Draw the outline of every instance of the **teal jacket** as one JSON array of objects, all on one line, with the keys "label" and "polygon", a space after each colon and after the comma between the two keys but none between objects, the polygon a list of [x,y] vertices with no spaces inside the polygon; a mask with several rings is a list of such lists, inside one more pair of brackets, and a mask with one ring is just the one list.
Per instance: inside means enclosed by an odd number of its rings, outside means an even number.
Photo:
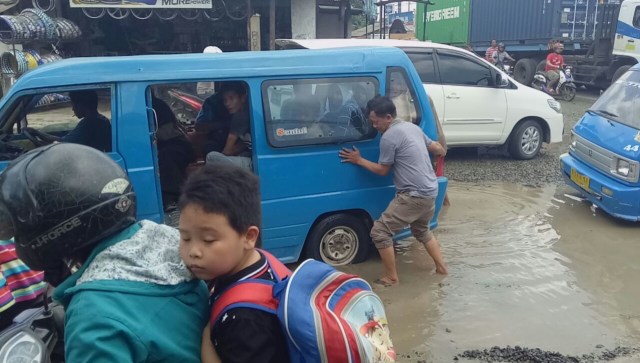
[{"label": "teal jacket", "polygon": [[180,259],[178,250],[179,234],[174,228],[143,220],[98,245],[81,268],[59,285],[54,294],[54,298],[63,304],[66,310],[65,325],[65,349],[66,361],[70,363],[133,362],[171,362],[200,363],[201,337],[208,315],[208,292],[204,283],[193,278]]}]

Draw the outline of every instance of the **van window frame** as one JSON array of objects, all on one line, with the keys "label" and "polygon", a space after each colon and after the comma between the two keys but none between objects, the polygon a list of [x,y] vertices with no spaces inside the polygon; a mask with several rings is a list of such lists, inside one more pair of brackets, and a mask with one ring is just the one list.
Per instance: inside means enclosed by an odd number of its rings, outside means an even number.
[{"label": "van window frame", "polygon": [[[447,49],[435,49],[436,58],[438,59],[437,66],[440,77],[442,85],[465,87],[488,88],[499,88],[495,83],[495,72],[493,68],[488,64],[484,64],[481,60],[475,59],[467,54],[453,50]],[[446,63],[439,57],[447,55],[448,56],[458,57],[482,67],[486,68],[489,72],[488,83],[486,86],[484,85],[461,84],[448,82],[444,78],[442,70],[440,69],[440,65]]]},{"label": "van window frame", "polygon": [[412,59],[410,54],[421,55],[431,55],[432,59],[434,75],[434,82],[428,82],[424,81],[420,75],[420,72],[416,66],[416,70],[420,77],[422,84],[430,84],[441,85],[442,83],[438,66],[437,58],[436,53],[434,48],[407,47],[405,48],[401,48],[407,55],[415,68],[415,64]]},{"label": "van window frame", "polygon": [[116,150],[116,140],[117,126],[114,120],[117,116],[116,95],[117,90],[116,83],[111,82],[101,83],[77,85],[66,85],[43,88],[38,88],[21,91],[12,96],[10,100],[8,100],[0,111],[1,118],[0,119],[0,132],[5,135],[15,135],[13,131],[14,125],[22,120],[17,120],[13,124],[8,125],[9,118],[13,116],[22,98],[31,95],[43,95],[51,93],[60,93],[84,90],[95,90],[106,89],[110,90],[110,102],[111,114],[109,120],[111,124],[111,130],[112,150]]},{"label": "van window frame", "polygon": [[[370,74],[368,75],[326,77],[284,78],[264,80],[261,84],[261,95],[265,136],[268,145],[273,148],[278,149],[282,149],[306,147],[319,147],[324,146],[339,145],[347,143],[360,143],[372,140],[377,137],[377,132],[366,135],[363,138],[354,140],[339,140],[319,143],[314,139],[304,140],[293,140],[288,144],[279,142],[273,139],[272,127],[268,124],[271,120],[271,113],[270,102],[268,92],[269,87],[279,85],[290,85],[298,83],[317,83],[324,82],[328,83],[332,82],[336,83],[357,82],[370,82],[374,84],[375,91],[374,95],[380,92],[380,80],[375,76]],[[364,115],[366,123],[368,121],[368,116]]]},{"label": "van window frame", "polygon": [[[389,93],[390,89],[390,77],[392,72],[398,71],[401,73],[409,90],[413,103],[416,113],[416,119],[415,124],[419,126],[422,124],[423,118],[422,109],[422,105],[419,100],[415,86],[412,81],[407,72],[405,68],[400,66],[391,66],[387,67],[385,83],[385,88],[384,92],[385,96],[390,97]],[[412,120],[402,120],[413,123]]]}]

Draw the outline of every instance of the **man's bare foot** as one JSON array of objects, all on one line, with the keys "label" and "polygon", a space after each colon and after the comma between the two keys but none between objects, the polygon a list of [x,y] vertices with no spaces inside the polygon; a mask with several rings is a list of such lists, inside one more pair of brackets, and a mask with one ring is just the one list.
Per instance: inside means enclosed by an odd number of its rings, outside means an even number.
[{"label": "man's bare foot", "polygon": [[399,280],[394,280],[387,277],[383,277],[378,279],[373,282],[374,284],[379,285],[383,287],[389,287],[394,286],[399,284]]},{"label": "man's bare foot", "polygon": [[446,267],[442,266],[438,266],[440,267],[436,267],[436,273],[439,274],[444,275],[448,275],[448,271]]}]

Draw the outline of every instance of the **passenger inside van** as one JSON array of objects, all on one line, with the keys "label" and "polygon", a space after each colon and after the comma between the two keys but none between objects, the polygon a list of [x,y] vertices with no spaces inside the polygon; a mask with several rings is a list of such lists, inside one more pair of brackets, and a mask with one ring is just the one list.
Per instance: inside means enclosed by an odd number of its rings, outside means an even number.
[{"label": "passenger inside van", "polygon": [[152,100],[152,106],[156,114],[158,125],[158,129],[156,133],[158,156],[158,163],[163,202],[165,210],[171,209],[177,203],[181,190],[182,186],[186,179],[186,170],[189,164],[195,161],[195,154],[192,146],[187,137],[185,132],[180,127],[175,115],[168,104],[162,100],[154,97]]},{"label": "passenger inside van", "polygon": [[231,117],[228,136],[222,152],[213,151],[207,154],[206,163],[221,162],[230,162],[245,168],[252,169],[251,158],[251,139],[249,109],[247,99],[247,88],[243,82],[226,82],[221,88],[220,93],[222,94],[224,105]]},{"label": "passenger inside van", "polygon": [[[225,106],[222,93],[218,92],[207,98],[204,102],[201,110],[196,118],[195,133],[192,138],[194,145],[199,150],[198,154],[205,156],[209,153],[215,151],[220,152],[224,149],[227,139],[229,131],[229,125],[231,120],[231,116]],[[218,88],[222,86],[222,83],[217,83]]]},{"label": "passenger inside van", "polygon": [[417,116],[410,91],[403,74],[399,72],[392,72],[390,75],[390,83],[389,87],[390,93],[389,95],[397,110],[397,119],[414,123],[417,121]]}]

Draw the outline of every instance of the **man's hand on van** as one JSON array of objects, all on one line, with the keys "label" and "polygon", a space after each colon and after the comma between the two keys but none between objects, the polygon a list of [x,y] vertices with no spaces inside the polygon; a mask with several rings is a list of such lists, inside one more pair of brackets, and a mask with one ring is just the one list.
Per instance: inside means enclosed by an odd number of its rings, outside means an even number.
[{"label": "man's hand on van", "polygon": [[377,163],[372,162],[362,157],[358,149],[353,145],[353,149],[343,148],[338,155],[342,158],[341,162],[346,163],[346,162],[361,166],[370,171],[376,174],[383,176],[387,175],[390,171],[391,165],[385,165]]},{"label": "man's hand on van", "polygon": [[447,151],[446,150],[440,143],[436,141],[432,141],[427,148],[429,152],[430,152],[438,156],[445,156]]}]

